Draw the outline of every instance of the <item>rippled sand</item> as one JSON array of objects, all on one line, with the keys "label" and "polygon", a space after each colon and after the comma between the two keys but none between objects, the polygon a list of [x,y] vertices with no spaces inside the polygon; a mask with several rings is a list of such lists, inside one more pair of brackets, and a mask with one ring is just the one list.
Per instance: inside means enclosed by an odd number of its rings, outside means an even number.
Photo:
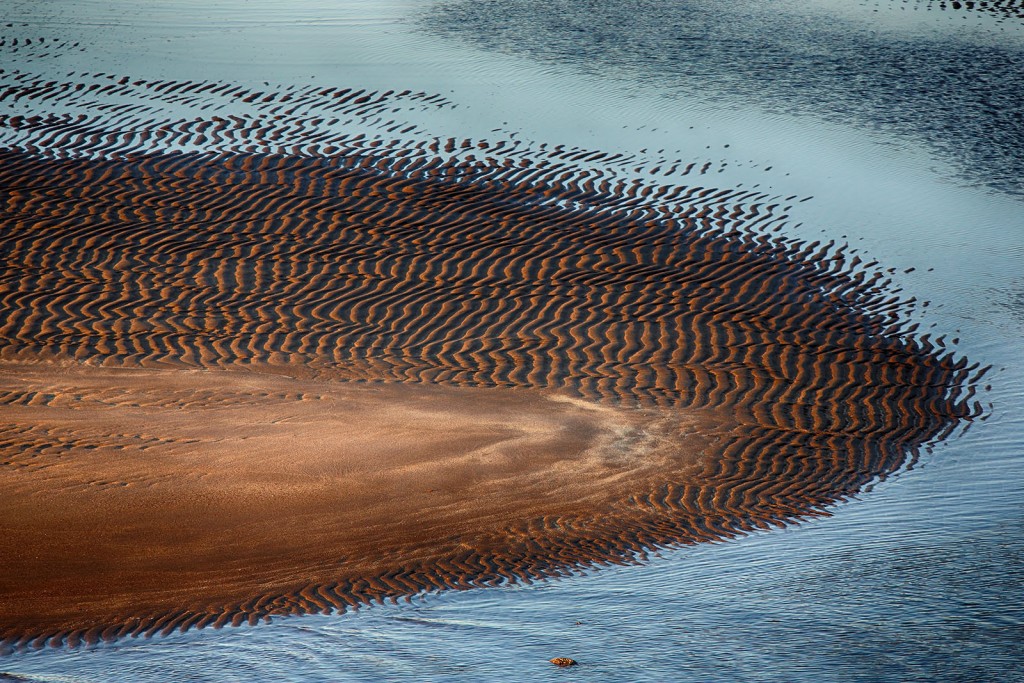
[{"label": "rippled sand", "polygon": [[[781,237],[789,198],[707,184],[700,163],[668,162],[686,185],[631,178],[622,156],[575,149],[532,149],[503,141],[403,139],[410,126],[386,119],[387,138],[332,133],[325,110],[379,115],[439,97],[309,88],[299,92],[253,92],[216,84],[139,82],[110,77],[99,87],[159,98],[233,97],[260,106],[260,116],[148,122],[139,113],[132,135],[103,130],[101,121],[56,116],[14,117],[3,122],[23,132],[19,147],[0,150],[0,185],[9,188],[0,231],[0,455],[5,552],[16,568],[1,579],[0,637],[15,643],[62,643],[332,609],[425,591],[542,578],[596,563],[630,561],[652,547],[717,539],[813,515],[900,467],[919,450],[981,412],[972,395],[979,368],[901,322],[906,307],[879,267],[830,244],[807,244]],[[8,88],[7,96],[69,98],[89,88],[28,83]],[[221,151],[193,149],[213,139]]]}]

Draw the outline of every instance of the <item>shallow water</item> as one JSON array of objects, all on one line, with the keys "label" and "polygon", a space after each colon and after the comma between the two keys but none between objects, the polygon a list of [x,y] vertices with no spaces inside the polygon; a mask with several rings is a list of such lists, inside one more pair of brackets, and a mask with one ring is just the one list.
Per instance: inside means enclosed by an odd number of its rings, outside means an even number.
[{"label": "shallow water", "polygon": [[[67,72],[126,74],[137,78],[222,79],[251,85],[317,84],[440,93],[455,105],[406,113],[427,135],[504,138],[712,162],[713,184],[813,199],[793,205],[787,236],[848,242],[895,273],[904,294],[931,302],[912,314],[922,327],[959,339],[958,352],[993,369],[987,377],[989,416],[920,456],[910,467],[832,510],[834,516],[730,541],[666,551],[642,566],[610,568],[529,586],[447,593],[343,615],[283,619],[253,628],[209,630],[79,649],[23,652],[0,659],[0,671],[34,680],[560,680],[956,681],[1023,680],[1024,605],[1021,500],[1024,493],[1024,344],[1024,206],[1020,195],[1023,26],[1014,16],[938,8],[938,3],[832,3],[823,1],[755,9],[741,2],[689,4],[686,17],[667,12],[676,3],[648,3],[605,34],[587,23],[613,5],[599,2],[592,16],[552,4],[488,2],[472,13],[464,3],[310,3],[286,11],[277,3],[179,4],[172,13],[129,3],[7,3],[0,14],[3,37],[43,37],[81,47],[7,52],[1,68],[63,78]],[[661,49],[686,20],[712,23],[727,16],[736,40],[755,36],[767,20],[789,27],[772,45],[745,42],[746,55],[763,56],[760,70],[740,68],[731,52],[686,33],[690,48]],[[908,53],[904,79],[874,72],[862,49],[884,61]],[[776,74],[779,44],[802,81]],[[546,659],[569,655],[582,663],[571,671],[555,670]],[[827,76],[819,59],[798,58],[832,52],[839,76]],[[6,113],[31,113],[30,105],[2,103]],[[375,122],[346,123],[374,131]],[[656,22],[652,8],[670,14]]]}]

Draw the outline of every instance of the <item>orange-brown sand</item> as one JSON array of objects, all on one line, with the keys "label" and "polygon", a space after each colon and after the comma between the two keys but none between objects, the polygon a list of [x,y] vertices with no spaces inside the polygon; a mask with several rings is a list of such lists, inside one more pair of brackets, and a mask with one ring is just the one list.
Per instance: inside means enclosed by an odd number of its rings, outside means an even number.
[{"label": "orange-brown sand", "polygon": [[[626,183],[614,168],[616,155],[570,150],[504,155],[505,140],[464,155],[471,141],[335,139],[329,151],[304,153],[272,145],[258,153],[170,152],[211,137],[275,140],[295,123],[293,93],[268,103],[258,120],[199,119],[163,125],[142,112],[133,124],[151,150],[125,155],[105,123],[49,116],[13,117],[10,122],[42,146],[0,150],[0,187],[9,188],[0,221],[0,652],[13,642],[43,644],[247,621],[278,614],[329,610],[436,589],[535,579],[605,562],[623,562],[659,546],[720,539],[816,514],[902,467],[919,449],[981,413],[972,385],[983,373],[927,334],[916,336],[886,275],[843,247],[773,236],[788,216],[780,197],[741,188]],[[138,82],[141,97],[200,92],[210,84]],[[355,92],[306,92],[331,108],[377,106]],[[25,95],[42,101],[94,89],[72,82]],[[302,123],[319,142],[321,118]],[[112,77],[99,88],[122,89]]]},{"label": "orange-brown sand", "polygon": [[[74,365],[0,365],[4,462],[0,472],[0,554],[5,560],[0,579],[0,637],[46,640],[86,637],[233,621],[274,613],[343,607],[361,595],[380,598],[490,576],[492,580],[516,575],[515,562],[531,555],[530,547],[557,546],[575,533],[582,542],[588,534],[573,529],[573,520],[618,514],[616,504],[667,475],[674,480],[696,471],[720,420],[713,412],[669,419],[657,412],[608,408],[542,391],[330,383],[243,372],[92,368]],[[593,552],[581,544],[579,561],[591,560]]]}]

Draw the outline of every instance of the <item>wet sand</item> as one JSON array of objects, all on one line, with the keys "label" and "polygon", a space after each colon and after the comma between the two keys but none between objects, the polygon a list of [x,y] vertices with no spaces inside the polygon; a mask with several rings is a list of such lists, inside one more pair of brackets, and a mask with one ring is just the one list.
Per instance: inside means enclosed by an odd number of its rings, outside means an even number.
[{"label": "wet sand", "polygon": [[[552,561],[593,560],[593,552],[564,542],[576,520],[616,514],[624,497],[661,479],[682,480],[697,473],[721,418],[708,410],[694,417],[602,407],[581,400],[539,391],[404,385],[359,385],[303,380],[246,372],[103,369],[51,364],[0,366],[0,391],[9,402],[4,406],[3,496],[0,500],[0,553],[4,558],[1,638],[33,633],[48,639],[99,637],[96,625],[122,625],[112,630],[153,632],[188,625],[236,623],[255,614],[342,608],[357,601],[359,590],[334,592],[340,581],[375,597],[413,593],[432,585],[461,587],[515,577],[513,552],[525,544],[547,549]],[[620,541],[605,536],[610,549]]]},{"label": "wet sand", "polygon": [[[722,539],[816,515],[902,467],[925,447],[981,413],[973,388],[983,370],[903,321],[914,303],[902,300],[881,268],[835,243],[803,243],[783,237],[789,200],[754,189],[706,186],[706,164],[669,162],[692,186],[629,180],[623,155],[482,141],[374,139],[322,130],[326,111],[368,116],[396,110],[403,94],[308,88],[292,93],[259,93],[228,84],[130,82],[100,74],[97,88],[146,101],[163,97],[240,98],[260,108],[260,116],[155,122],[131,108],[120,124],[135,134],[104,133],[102,117],[16,116],[0,122],[23,134],[21,148],[0,149],[0,186],[9,188],[0,218],[0,500],[1,549],[12,570],[0,577],[0,641],[51,645],[329,610],[434,590],[540,579],[608,562],[632,562],[654,547]],[[34,84],[25,79],[6,93],[35,103],[93,96],[75,83]],[[217,153],[160,149],[205,144],[214,138],[225,146]],[[271,141],[254,152],[247,140]]]}]

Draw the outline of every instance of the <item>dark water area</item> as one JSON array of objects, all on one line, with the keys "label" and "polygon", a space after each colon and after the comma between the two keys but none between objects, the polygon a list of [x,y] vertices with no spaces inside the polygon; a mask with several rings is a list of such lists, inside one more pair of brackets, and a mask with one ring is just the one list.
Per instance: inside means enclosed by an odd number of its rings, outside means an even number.
[{"label": "dark water area", "polygon": [[[700,101],[727,106],[738,102],[759,107],[767,113],[816,117],[881,133],[917,139],[938,151],[963,177],[1018,196],[1024,191],[1024,101],[1024,62],[1018,42],[1000,40],[1006,32],[1001,24],[990,38],[951,45],[942,31],[922,31],[900,36],[869,22],[851,25],[825,13],[801,15],[790,3],[745,3],[717,0],[673,3],[657,0],[634,2],[513,1],[441,3],[423,18],[424,28],[441,37],[461,40],[481,49],[569,65],[580,72],[608,78],[676,100]],[[1019,19],[1007,12],[1010,32],[1019,26]],[[947,18],[935,2],[936,25]]]},{"label": "dark water area", "polygon": [[[268,1],[165,9],[128,2],[13,2],[0,9],[0,196],[5,292],[4,353],[60,353],[88,362],[147,363],[172,358],[201,366],[281,358],[338,378],[506,386],[543,381],[589,400],[623,399],[651,406],[741,406],[759,426],[782,431],[729,461],[754,482],[737,500],[800,498],[794,480],[819,496],[770,518],[781,526],[748,524],[669,546],[625,566],[564,565],[547,580],[381,601],[341,614],[279,618],[251,627],[194,630],[67,648],[20,649],[0,656],[0,680],[71,681],[679,680],[684,681],[1024,681],[1024,452],[1024,122],[1024,26],[1020,2],[786,2],[319,2],[297,8]],[[116,319],[134,306],[174,333],[175,347],[154,334],[116,335],[98,309]],[[268,309],[244,295],[272,282],[282,335],[256,324]],[[629,329],[683,319],[670,344],[630,341]],[[374,272],[374,284],[337,294],[334,262],[351,278]],[[528,302],[559,260],[570,274],[550,282],[544,308]],[[380,236],[339,228],[330,213],[381,226]],[[325,300],[359,312],[348,327],[334,327]],[[466,304],[448,327],[433,319],[448,299]],[[538,229],[506,239],[509,217],[527,216]],[[907,372],[880,370],[872,362],[902,355]],[[580,666],[560,671],[547,661],[572,656]],[[554,352],[526,344],[541,330]],[[437,208],[446,199],[467,209],[452,215]],[[763,383],[766,368],[789,383]],[[42,225],[55,237],[32,245]],[[551,327],[570,308],[572,324]],[[407,279],[435,284],[408,291]]]}]

